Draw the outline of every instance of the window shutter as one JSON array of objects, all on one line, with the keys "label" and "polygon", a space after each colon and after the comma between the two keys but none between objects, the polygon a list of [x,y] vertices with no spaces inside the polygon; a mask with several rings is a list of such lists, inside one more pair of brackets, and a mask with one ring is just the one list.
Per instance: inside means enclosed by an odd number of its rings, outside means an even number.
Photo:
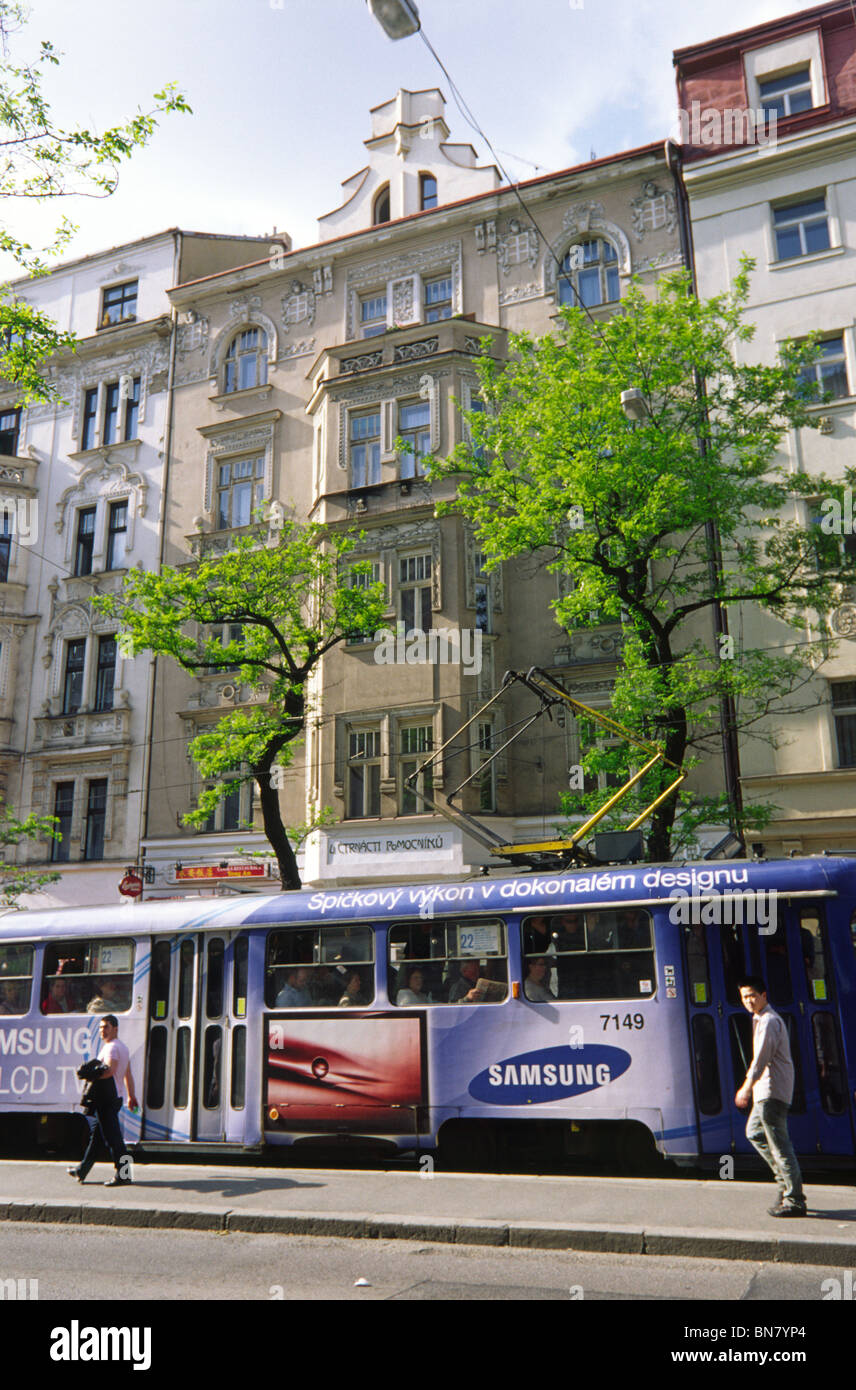
[{"label": "window shutter", "polygon": [[334,782],[337,787],[341,788],[344,782],[345,750],[346,728],[344,718],[337,716],[335,720],[334,743]]},{"label": "window shutter", "polygon": [[396,459],[395,441],[397,433],[396,426],[396,403],[393,399],[381,402],[381,462],[390,462]]}]

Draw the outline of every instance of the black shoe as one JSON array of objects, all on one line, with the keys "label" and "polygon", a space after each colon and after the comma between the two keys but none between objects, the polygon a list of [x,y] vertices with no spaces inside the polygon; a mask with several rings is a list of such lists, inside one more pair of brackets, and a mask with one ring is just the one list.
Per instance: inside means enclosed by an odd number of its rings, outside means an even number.
[{"label": "black shoe", "polygon": [[132,1185],[132,1179],[128,1178],[124,1178],[116,1174],[111,1180],[107,1181],[103,1184],[106,1187],[115,1187],[127,1185]]},{"label": "black shoe", "polygon": [[68,1175],[77,1179],[79,1183],[83,1184],[85,1181],[85,1176],[81,1174],[78,1168],[74,1167],[70,1167],[66,1170]]},{"label": "black shoe", "polygon": [[779,1218],[804,1217],[807,1215],[807,1208],[805,1202],[799,1204],[787,1203],[782,1203],[775,1207],[768,1209],[770,1215]]}]

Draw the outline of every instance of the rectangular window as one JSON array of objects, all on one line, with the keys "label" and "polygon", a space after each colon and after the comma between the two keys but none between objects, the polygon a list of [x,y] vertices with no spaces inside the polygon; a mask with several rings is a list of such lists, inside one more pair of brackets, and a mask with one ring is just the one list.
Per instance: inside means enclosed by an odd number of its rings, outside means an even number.
[{"label": "rectangular window", "polygon": [[424,813],[431,809],[424,802],[424,794],[430,795],[432,790],[431,770],[423,772],[415,783],[407,784],[407,778],[416,773],[419,766],[426,760],[433,748],[433,729],[431,724],[402,728],[400,732],[399,784],[399,810],[402,815]]},{"label": "rectangular window", "polygon": [[79,710],[83,701],[83,686],[86,646],[86,639],[74,639],[67,642],[63,692],[62,714],[74,714]]},{"label": "rectangular window", "polygon": [[399,405],[399,435],[403,442],[400,464],[400,478],[407,479],[424,475],[423,458],[431,452],[430,431],[430,402],[420,401]]},{"label": "rectangular window", "polygon": [[474,592],[476,618],[475,625],[476,630],[488,634],[492,631],[491,594],[491,584],[490,577],[485,571],[485,558],[483,552],[477,552],[474,557],[474,567],[475,571]]},{"label": "rectangular window", "polygon": [[405,631],[420,630],[427,632],[431,627],[432,599],[432,557],[430,553],[407,557],[399,560],[400,616],[405,625]]},{"label": "rectangular window", "polygon": [[346,927],[292,928],[271,932],[268,937],[265,976],[265,1003],[268,1008],[336,1007],[340,1005],[368,1005],[374,1000],[374,933],[371,927],[355,925]]},{"label": "rectangular window", "polygon": [[0,583],[7,583],[11,556],[11,548],[14,530],[15,512],[5,508],[0,514]]},{"label": "rectangular window", "polygon": [[141,378],[137,377],[130,382],[130,390],[125,397],[124,432],[123,436],[124,440],[135,440],[138,436],[139,407]]},{"label": "rectangular window", "polygon": [[[606,909],[534,915],[523,920],[524,995],[533,1002],[549,1002],[553,1000],[620,999],[637,1000],[653,997],[656,980],[650,913],[637,909]],[[645,1022],[641,1015],[631,1018],[630,1027],[641,1028]]]},{"label": "rectangular window", "polygon": [[809,66],[805,66],[796,71],[786,75],[764,80],[759,83],[759,93],[763,110],[768,114],[775,112],[778,119],[811,109],[813,105]]},{"label": "rectangular window", "polygon": [[424,287],[424,311],[425,321],[429,323],[449,319],[452,315],[452,276],[444,276],[439,278],[426,281]]},{"label": "rectangular window", "polygon": [[[249,779],[228,793],[209,816],[200,833],[219,833],[251,827],[253,814],[254,783]],[[238,768],[233,774],[224,773],[222,781],[229,781],[231,776],[244,775]]]},{"label": "rectangular window", "polygon": [[86,820],[83,859],[90,861],[103,859],[107,798],[107,779],[96,779],[88,783]]},{"label": "rectangular window", "polygon": [[84,576],[92,574],[96,511],[94,507],[80,510],[77,515],[77,533],[76,538],[74,576]]},{"label": "rectangular window", "polygon": [[0,411],[0,456],[12,456],[17,455],[20,423],[20,410],[14,410]]},{"label": "rectangular window", "polygon": [[[123,1013],[131,1007],[134,969],[135,945],[134,940],[76,940],[52,943],[46,947],[42,985],[42,1014],[77,1012],[94,1014]],[[121,1087],[121,1078],[117,1078],[117,1088]]]},{"label": "rectangular window", "polygon": [[479,791],[479,809],[483,812],[493,812],[496,808],[495,762],[488,762],[494,752],[493,726],[490,721],[480,721],[478,725],[478,746],[475,751],[478,764],[483,767],[476,784]]},{"label": "rectangular window", "polygon": [[[213,639],[218,642],[226,649],[234,643],[241,643],[244,638],[244,625],[239,623],[229,623],[213,627],[212,634]],[[223,672],[236,671],[240,669],[240,661],[234,661],[224,660],[223,664],[215,669]]]},{"label": "rectangular window", "polygon": [[773,209],[773,216],[777,256],[779,260],[791,259],[830,249],[828,217],[825,195],[820,194]]},{"label": "rectangular window", "polygon": [[81,436],[81,450],[87,450],[95,447],[95,433],[97,417],[98,397],[98,388],[93,388],[85,392],[84,399],[83,416]]},{"label": "rectangular window", "polygon": [[120,391],[119,382],[108,384],[105,388],[104,418],[102,436],[102,445],[108,445],[117,442],[120,398]]},{"label": "rectangular window", "polygon": [[856,681],[836,681],[830,685],[837,747],[837,767],[856,767]]},{"label": "rectangular window", "polygon": [[128,501],[110,503],[108,523],[108,538],[106,562],[106,567],[108,571],[125,567],[125,550],[128,525]]},{"label": "rectangular window", "polygon": [[379,410],[350,414],[350,471],[351,487],[357,488],[380,483],[381,477],[380,443],[381,429],[381,418]]},{"label": "rectangular window", "polygon": [[230,461],[219,465],[217,503],[218,529],[223,530],[248,526],[252,522],[254,511],[261,505],[263,492],[264,457],[257,457]]},{"label": "rectangular window", "polygon": [[70,862],[70,843],[75,785],[72,781],[55,784],[53,814],[58,822],[53,828],[60,833],[61,838],[51,840],[51,862]]},{"label": "rectangular window", "polygon": [[117,647],[114,635],[98,637],[98,645],[96,687],[94,709],[99,712],[112,710],[114,703],[114,691]]},{"label": "rectangular window", "polygon": [[822,340],[819,345],[822,355],[815,364],[804,369],[800,374],[800,379],[811,389],[813,397],[821,402],[824,398],[838,399],[849,395],[843,335]]},{"label": "rectangular window", "polygon": [[29,1011],[33,970],[34,947],[27,945],[0,946],[0,1016],[25,1014]]},{"label": "rectangular window", "polygon": [[389,998],[400,1007],[443,1004],[500,1003],[508,996],[508,975],[505,925],[499,920],[479,918],[456,918],[395,925],[389,929]]},{"label": "rectangular window", "polygon": [[[367,589],[374,584],[379,583],[382,577],[380,561],[366,561],[370,566],[370,570],[366,572],[356,572],[352,570],[349,579],[349,585],[353,588]],[[354,645],[374,640],[374,632],[354,632],[347,637],[347,645]]]},{"label": "rectangular window", "polygon": [[386,293],[366,297],[360,300],[360,337],[368,338],[380,335],[386,331],[387,299]]},{"label": "rectangular window", "polygon": [[347,803],[347,817],[352,819],[380,816],[380,730],[350,731],[349,745]]},{"label": "rectangular window", "polygon": [[102,328],[133,320],[136,318],[138,288],[138,280],[104,289],[102,293],[102,308],[100,322]]}]

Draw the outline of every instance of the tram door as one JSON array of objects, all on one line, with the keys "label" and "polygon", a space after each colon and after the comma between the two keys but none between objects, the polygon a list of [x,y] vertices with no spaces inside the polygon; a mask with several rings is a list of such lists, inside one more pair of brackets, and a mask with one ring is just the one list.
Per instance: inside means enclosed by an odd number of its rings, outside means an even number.
[{"label": "tram door", "polygon": [[787,1023],[795,1073],[795,1087],[788,1128],[797,1153],[852,1153],[852,1135],[837,1022],[831,1003],[832,985],[827,970],[821,906],[806,900],[777,902],[776,916],[762,935],[757,925],[697,925],[685,927],[690,1020],[702,1153],[752,1152],[744,1133],[748,1111],[738,1111],[733,1097],[742,1084],[752,1056],[752,1019],[739,998],[738,981],[743,974],[759,974],[766,980],[769,1002]]},{"label": "tram door", "polygon": [[238,1141],[242,1136],[246,1080],[247,937],[223,932],[218,934],[192,934],[158,939],[153,942],[143,1137],[152,1140]]}]

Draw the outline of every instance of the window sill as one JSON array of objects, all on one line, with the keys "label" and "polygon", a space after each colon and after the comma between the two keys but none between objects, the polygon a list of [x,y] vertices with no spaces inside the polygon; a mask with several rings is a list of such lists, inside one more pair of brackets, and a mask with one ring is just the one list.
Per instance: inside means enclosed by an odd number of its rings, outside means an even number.
[{"label": "window sill", "polygon": [[110,444],[102,444],[70,453],[66,457],[75,462],[92,462],[99,458],[106,460],[111,452],[118,451],[132,455],[139,449],[141,441],[138,437],[127,440],[120,440]]},{"label": "window sill", "polygon": [[257,398],[263,398],[271,394],[273,389],[273,384],[269,382],[261,385],[225,393],[216,394],[209,397],[209,402],[222,409],[235,402],[239,403]]},{"label": "window sill", "polygon": [[96,331],[100,334],[111,330],[120,329],[134,324],[138,321],[136,315],[128,315],[117,321],[104,323],[99,324]]},{"label": "window sill", "polygon": [[773,271],[814,263],[836,257],[844,254],[846,248],[842,245],[829,248],[823,251],[789,258],[781,260],[771,260],[768,264],[768,270]]}]

